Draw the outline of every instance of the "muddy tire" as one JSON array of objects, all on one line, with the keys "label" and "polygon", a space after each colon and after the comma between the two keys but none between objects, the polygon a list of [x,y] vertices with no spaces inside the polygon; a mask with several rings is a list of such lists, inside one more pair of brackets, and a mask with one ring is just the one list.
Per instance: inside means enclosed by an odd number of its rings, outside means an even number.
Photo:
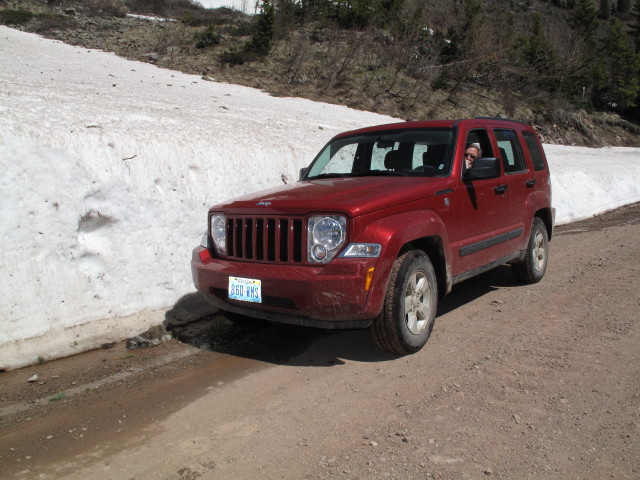
[{"label": "muddy tire", "polygon": [[429,257],[422,250],[411,250],[397,258],[392,269],[388,288],[382,311],[372,324],[371,329],[374,340],[385,351],[399,355],[411,354],[421,349],[425,344],[431,333],[435,319],[438,298],[437,283],[435,272]]},{"label": "muddy tire", "polygon": [[548,235],[546,227],[543,221],[539,217],[534,217],[530,236],[525,257],[522,261],[512,264],[512,271],[516,279],[521,282],[530,284],[539,282],[544,276],[548,262],[549,249],[548,244]]}]

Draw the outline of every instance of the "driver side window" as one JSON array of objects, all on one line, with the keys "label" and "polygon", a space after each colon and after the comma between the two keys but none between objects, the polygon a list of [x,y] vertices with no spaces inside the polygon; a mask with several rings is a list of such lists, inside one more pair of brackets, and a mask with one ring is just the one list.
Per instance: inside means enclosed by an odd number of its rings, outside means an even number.
[{"label": "driver side window", "polygon": [[493,151],[491,145],[488,134],[486,129],[478,129],[470,131],[467,138],[465,145],[476,143],[474,144],[479,144],[482,151],[482,157],[494,157]]}]

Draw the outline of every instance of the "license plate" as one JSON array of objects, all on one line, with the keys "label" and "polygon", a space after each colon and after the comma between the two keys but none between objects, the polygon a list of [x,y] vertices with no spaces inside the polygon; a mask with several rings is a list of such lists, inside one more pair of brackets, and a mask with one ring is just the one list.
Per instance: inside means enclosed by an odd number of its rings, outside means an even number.
[{"label": "license plate", "polygon": [[257,303],[261,303],[262,299],[261,294],[261,282],[260,280],[235,277],[229,277],[228,295],[230,299],[238,300]]}]

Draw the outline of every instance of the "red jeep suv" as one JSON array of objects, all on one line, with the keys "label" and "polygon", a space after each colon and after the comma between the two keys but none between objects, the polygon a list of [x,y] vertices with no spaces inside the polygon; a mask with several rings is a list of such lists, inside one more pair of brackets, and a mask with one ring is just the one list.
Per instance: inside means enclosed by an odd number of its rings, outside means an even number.
[{"label": "red jeep suv", "polygon": [[[211,208],[208,214],[208,231],[192,256],[192,270],[195,287],[231,319],[246,317],[326,328],[370,327],[378,346],[397,355],[418,351],[426,342],[433,327],[438,301],[451,291],[453,285],[507,262],[518,280],[527,283],[539,282],[545,273],[554,218],[551,196],[550,176],[543,148],[532,126],[519,122],[492,118],[397,123],[360,129],[336,135],[301,173],[299,182],[246,196]],[[464,153],[474,163],[467,168]]]}]

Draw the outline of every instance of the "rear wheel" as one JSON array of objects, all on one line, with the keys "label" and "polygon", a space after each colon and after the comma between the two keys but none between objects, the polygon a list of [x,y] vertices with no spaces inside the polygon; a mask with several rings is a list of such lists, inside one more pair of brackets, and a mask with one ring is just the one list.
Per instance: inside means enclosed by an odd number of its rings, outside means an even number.
[{"label": "rear wheel", "polygon": [[416,352],[423,347],[431,333],[435,319],[438,297],[436,275],[429,257],[422,250],[411,250],[397,258],[392,269],[390,280],[382,312],[374,321],[371,328],[374,339],[381,348],[393,354],[405,355]]},{"label": "rear wheel", "polygon": [[544,223],[538,216],[533,219],[531,232],[525,257],[522,261],[512,264],[512,270],[515,277],[518,281],[525,283],[537,283],[542,279],[545,273],[548,261],[548,235],[546,227]]}]

